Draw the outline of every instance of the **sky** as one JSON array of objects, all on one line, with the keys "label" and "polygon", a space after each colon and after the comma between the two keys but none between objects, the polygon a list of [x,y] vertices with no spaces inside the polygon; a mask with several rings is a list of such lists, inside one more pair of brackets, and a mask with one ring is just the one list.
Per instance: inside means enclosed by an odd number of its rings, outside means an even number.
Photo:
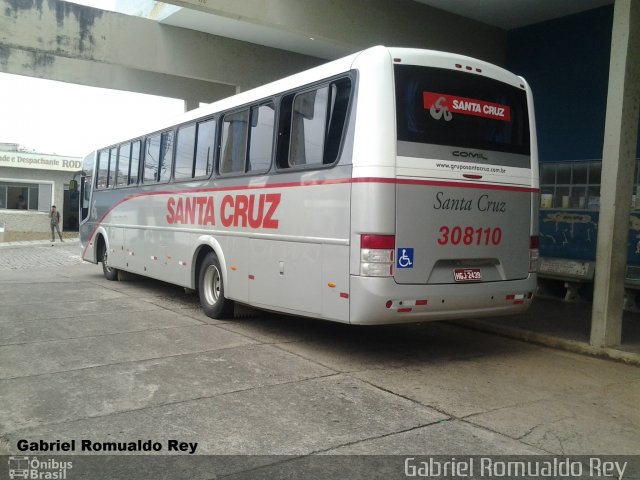
[{"label": "sky", "polygon": [[[0,73],[0,143],[19,143],[24,149],[43,153],[81,157],[113,140],[114,136],[125,136],[138,134],[148,125],[155,125],[164,120],[169,121],[184,112],[184,104],[182,100],[86,86]],[[78,0],[74,2],[111,10],[116,0]]]},{"label": "sky", "polygon": [[169,121],[184,112],[183,100],[85,86],[0,73],[0,142],[17,143],[27,150],[43,153],[82,157],[120,135],[125,136],[138,134],[148,125],[154,125],[164,119]]}]

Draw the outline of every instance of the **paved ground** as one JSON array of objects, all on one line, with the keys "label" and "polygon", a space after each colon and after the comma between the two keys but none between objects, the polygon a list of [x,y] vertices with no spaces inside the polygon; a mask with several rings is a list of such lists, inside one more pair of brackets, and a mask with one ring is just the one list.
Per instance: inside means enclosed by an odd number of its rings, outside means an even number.
[{"label": "paved ground", "polygon": [[434,455],[507,454],[637,454],[640,450],[640,368],[537,346],[440,322],[414,326],[355,327],[277,315],[238,320],[213,321],[201,313],[196,297],[176,287],[151,280],[107,282],[98,266],[80,263],[78,243],[0,247],[0,453],[18,453],[17,441],[89,439],[94,442],[152,439],[166,445],[169,439],[198,443],[196,454],[308,455],[313,453],[344,454]]},{"label": "paved ground", "polygon": [[0,243],[0,271],[27,269],[46,267],[56,268],[71,265],[79,265],[83,263],[79,256],[79,248],[77,240],[67,240],[63,243],[58,241],[52,242],[44,241]]}]

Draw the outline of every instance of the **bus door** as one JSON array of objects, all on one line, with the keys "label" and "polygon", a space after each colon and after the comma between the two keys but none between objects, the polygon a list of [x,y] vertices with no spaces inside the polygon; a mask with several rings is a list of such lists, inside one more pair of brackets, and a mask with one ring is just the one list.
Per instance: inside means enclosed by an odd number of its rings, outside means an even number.
[{"label": "bus door", "polygon": [[94,225],[88,221],[91,214],[91,201],[94,177],[95,154],[93,153],[83,159],[83,170],[75,173],[73,179],[72,186],[70,183],[70,189],[79,196],[78,203],[78,210],[80,237],[82,239],[88,239]]},{"label": "bus door", "polygon": [[438,284],[503,281],[528,278],[529,273],[529,257],[533,192],[530,166],[531,156],[526,92],[524,87],[507,84],[485,76],[450,69],[405,65],[395,65],[397,123],[396,254],[394,274],[397,284]]}]

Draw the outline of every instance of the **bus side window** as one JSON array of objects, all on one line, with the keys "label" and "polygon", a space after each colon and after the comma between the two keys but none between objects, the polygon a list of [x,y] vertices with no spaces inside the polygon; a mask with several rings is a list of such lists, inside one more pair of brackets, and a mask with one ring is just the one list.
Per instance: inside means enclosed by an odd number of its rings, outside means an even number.
[{"label": "bus side window", "polygon": [[116,185],[119,187],[128,185],[128,179],[130,164],[130,159],[131,143],[125,143],[127,144],[122,144],[119,148],[118,164],[117,171]]},{"label": "bus side window", "polygon": [[249,115],[249,110],[247,109],[241,111],[225,115],[223,118],[221,143],[221,152],[219,170],[219,174],[240,173],[244,173],[246,164]]},{"label": "bus side window", "polygon": [[288,168],[289,166],[288,160],[289,154],[289,143],[291,131],[291,123],[292,109],[294,94],[290,94],[282,98],[280,105],[278,116],[278,136],[276,142],[276,164],[278,168]]},{"label": "bus side window", "polygon": [[329,87],[324,87],[298,94],[294,99],[293,104],[291,127],[291,134],[289,150],[289,166],[295,166],[323,164],[323,159],[328,105]]},{"label": "bus side window", "polygon": [[275,106],[271,103],[258,106],[251,107],[251,124],[249,146],[249,157],[247,167],[247,171],[254,172],[267,171],[271,165],[271,161],[273,148],[273,139],[275,115]]},{"label": "bus side window", "polygon": [[174,152],[173,148],[174,144],[174,131],[173,130],[162,133],[160,164],[159,182],[165,183],[168,182],[171,176],[173,166]]},{"label": "bus side window", "polygon": [[181,180],[193,178],[194,159],[194,155],[196,139],[196,124],[190,124],[192,125],[183,126],[178,129],[176,148],[176,153],[174,177],[175,180]]},{"label": "bus side window", "polygon": [[343,78],[315,89],[289,96],[284,98],[281,106],[277,161],[279,168],[328,165],[333,164],[337,159],[346,123],[351,92],[351,78]]},{"label": "bus side window", "polygon": [[216,122],[214,118],[206,121],[198,123],[196,152],[196,156],[194,168],[194,177],[208,177],[212,172],[213,168],[215,140],[216,126]]},{"label": "bus side window", "polygon": [[109,169],[109,150],[103,150],[98,152],[98,159],[96,167],[97,172],[96,189],[103,189],[107,187],[107,177]]},{"label": "bus side window", "polygon": [[161,138],[160,133],[146,138],[145,147],[144,168],[143,179],[144,183],[157,183],[160,152],[160,148]]},{"label": "bus side window", "polygon": [[128,185],[136,184],[138,183],[139,167],[140,159],[141,141],[139,140],[132,144],[131,157],[130,167],[128,181]]},{"label": "bus side window", "polygon": [[348,108],[351,92],[351,78],[345,78],[332,83],[330,89],[330,100],[327,133],[323,161],[324,164],[331,164],[336,161],[339,151],[347,118]]},{"label": "bus side window", "polygon": [[107,188],[113,188],[115,184],[116,176],[117,150],[118,151],[117,147],[110,148],[109,157],[109,165],[107,181]]}]

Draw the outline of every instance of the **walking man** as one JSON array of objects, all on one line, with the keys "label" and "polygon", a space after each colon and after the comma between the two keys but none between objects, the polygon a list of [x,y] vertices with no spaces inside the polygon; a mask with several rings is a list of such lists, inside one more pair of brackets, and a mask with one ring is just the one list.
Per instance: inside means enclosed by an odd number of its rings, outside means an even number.
[{"label": "walking man", "polygon": [[56,210],[56,206],[54,204],[51,209],[50,215],[51,237],[51,242],[55,242],[55,235],[54,230],[57,231],[61,242],[64,242],[59,226],[60,220],[60,213]]}]

